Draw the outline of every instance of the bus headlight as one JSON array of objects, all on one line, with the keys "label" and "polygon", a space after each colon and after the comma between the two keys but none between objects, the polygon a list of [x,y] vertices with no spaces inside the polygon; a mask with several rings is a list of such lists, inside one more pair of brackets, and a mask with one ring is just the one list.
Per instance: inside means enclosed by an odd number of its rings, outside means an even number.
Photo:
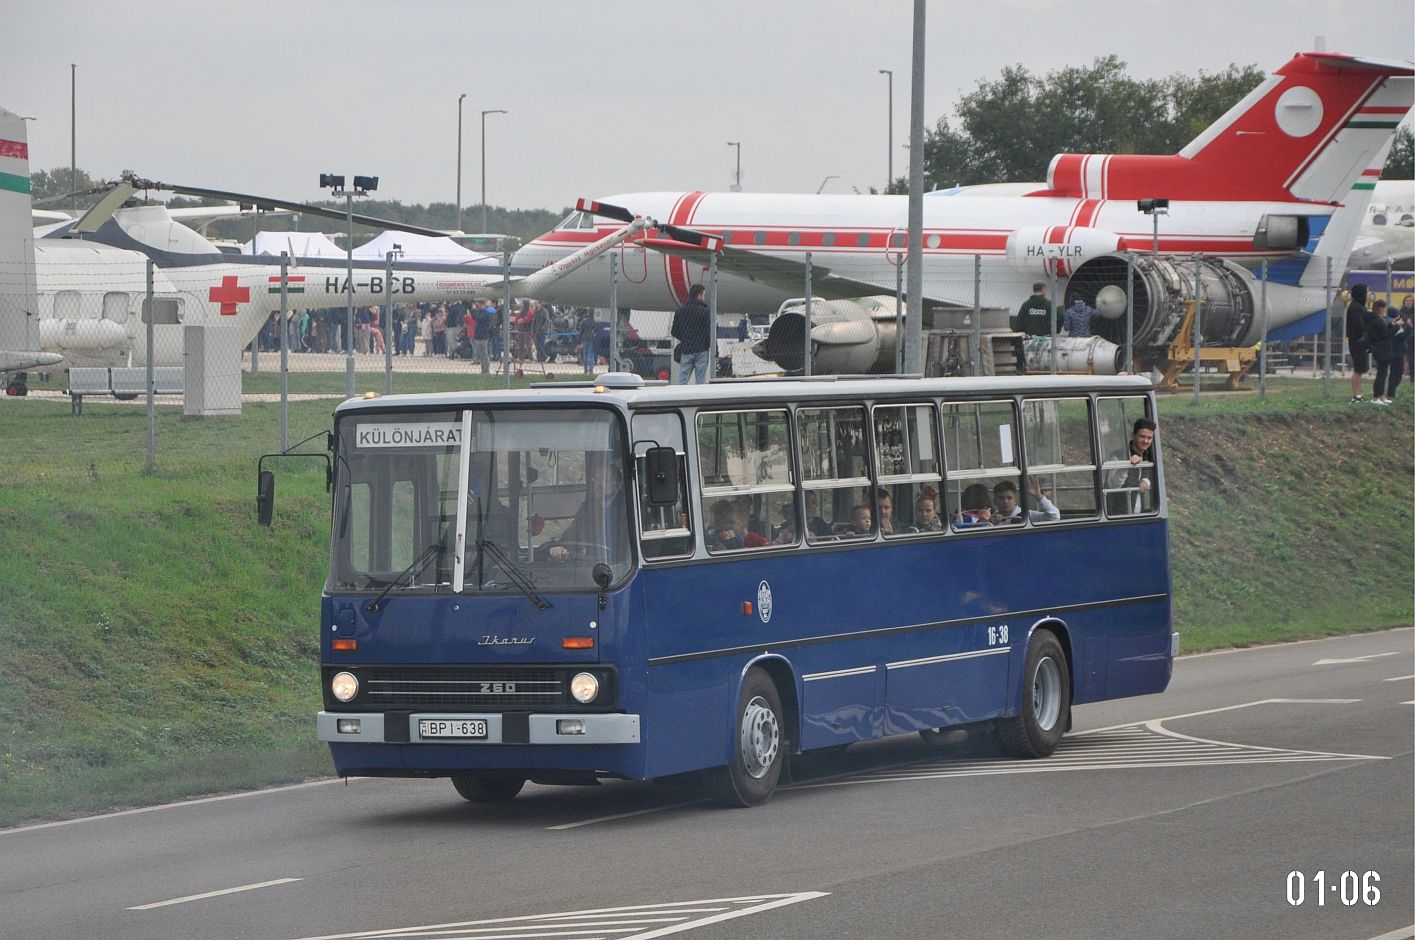
[{"label": "bus headlight", "polygon": [[595,676],[589,673],[583,672],[575,675],[570,682],[570,691],[575,700],[582,704],[587,704],[593,701],[597,697],[599,690],[599,681]]},{"label": "bus headlight", "polygon": [[335,699],[341,702],[349,702],[358,694],[359,688],[358,679],[350,672],[338,672],[331,680],[331,691]]}]

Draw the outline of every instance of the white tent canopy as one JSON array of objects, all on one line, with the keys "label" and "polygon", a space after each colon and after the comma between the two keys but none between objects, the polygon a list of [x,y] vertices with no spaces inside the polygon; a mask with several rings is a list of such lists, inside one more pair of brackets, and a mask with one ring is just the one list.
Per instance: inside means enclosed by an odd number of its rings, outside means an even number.
[{"label": "white tent canopy", "polygon": [[282,252],[288,252],[293,257],[317,257],[346,258],[346,252],[322,233],[296,232],[258,232],[253,240],[245,243],[242,247],[242,254],[277,256]]},{"label": "white tent canopy", "polygon": [[486,260],[488,256],[474,252],[456,243],[449,237],[435,237],[403,232],[385,231],[368,242],[355,248],[353,254],[356,259],[384,261],[387,252],[397,246],[402,252],[401,260],[451,265],[472,263]]}]

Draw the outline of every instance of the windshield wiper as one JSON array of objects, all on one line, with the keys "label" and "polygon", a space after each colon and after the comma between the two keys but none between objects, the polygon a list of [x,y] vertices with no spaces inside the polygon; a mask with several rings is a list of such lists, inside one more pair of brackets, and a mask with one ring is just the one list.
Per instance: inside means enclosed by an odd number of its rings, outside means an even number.
[{"label": "windshield wiper", "polygon": [[521,568],[490,540],[482,539],[475,542],[480,552],[491,557],[505,572],[510,581],[539,609],[544,610],[551,606],[549,602],[537,593],[533,582],[526,572]]},{"label": "windshield wiper", "polygon": [[440,556],[442,552],[442,545],[440,541],[431,544],[424,549],[404,571],[391,581],[387,585],[379,595],[363,609],[368,613],[374,613],[378,611],[382,602],[394,587],[398,585],[403,579],[411,574],[414,580],[431,560]]}]

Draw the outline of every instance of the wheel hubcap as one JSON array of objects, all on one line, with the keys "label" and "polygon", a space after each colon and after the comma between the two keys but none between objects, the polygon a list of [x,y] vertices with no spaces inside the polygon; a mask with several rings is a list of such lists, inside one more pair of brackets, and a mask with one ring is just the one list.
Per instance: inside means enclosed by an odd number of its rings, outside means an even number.
[{"label": "wheel hubcap", "polygon": [[1032,700],[1034,715],[1037,724],[1043,731],[1048,731],[1055,727],[1060,715],[1061,707],[1061,679],[1059,666],[1054,659],[1047,657],[1039,662],[1033,677]]},{"label": "wheel hubcap", "polygon": [[776,716],[763,697],[757,696],[748,702],[744,712],[741,730],[740,748],[747,774],[755,779],[761,779],[766,775],[776,758],[780,743],[780,728]]}]

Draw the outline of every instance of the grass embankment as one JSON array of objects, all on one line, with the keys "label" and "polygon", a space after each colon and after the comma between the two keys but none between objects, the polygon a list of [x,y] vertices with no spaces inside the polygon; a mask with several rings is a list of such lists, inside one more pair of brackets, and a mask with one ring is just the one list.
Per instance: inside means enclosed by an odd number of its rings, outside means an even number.
[{"label": "grass embankment", "polygon": [[[317,615],[328,534],[328,504],[320,465],[281,467],[276,526],[266,531],[253,524],[254,471],[258,455],[278,448],[278,405],[246,404],[243,417],[186,421],[170,406],[158,415],[156,474],[145,474],[145,417],[142,408],[91,399],[78,419],[64,402],[0,401],[0,431],[12,452],[0,492],[0,823],[161,801],[215,790],[291,781],[331,772],[326,750],[312,739],[312,715],[317,709]],[[1188,651],[1409,624],[1412,617],[1412,417],[1407,397],[1393,409],[1348,406],[1338,393],[1323,401],[1318,382],[1292,381],[1277,385],[1265,404],[1253,396],[1208,396],[1196,409],[1185,396],[1162,401],[1161,421],[1171,502],[1176,622]],[[291,441],[327,428],[332,400],[290,405]],[[469,387],[464,375],[427,387]],[[382,377],[360,374],[359,387],[380,387]]]}]

